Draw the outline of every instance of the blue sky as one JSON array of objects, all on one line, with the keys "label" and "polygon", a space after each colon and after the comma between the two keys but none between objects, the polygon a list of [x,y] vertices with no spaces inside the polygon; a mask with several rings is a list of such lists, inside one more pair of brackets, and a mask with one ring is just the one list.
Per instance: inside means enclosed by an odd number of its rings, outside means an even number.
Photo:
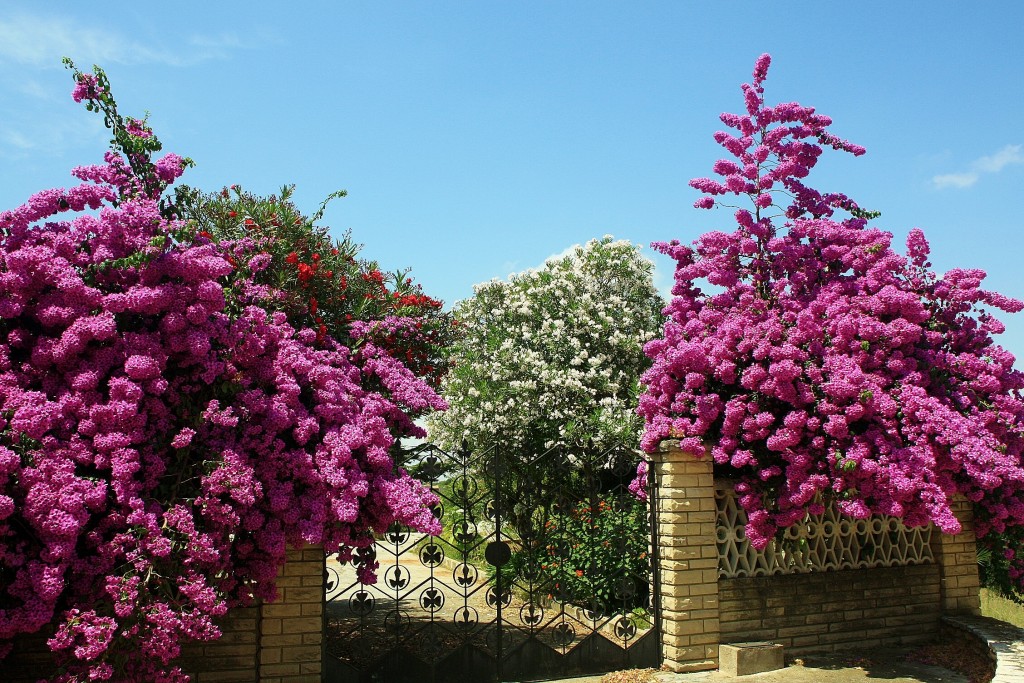
[{"label": "blue sky", "polygon": [[[770,102],[798,100],[834,118],[833,132],[869,148],[864,157],[829,154],[812,175],[815,187],[846,192],[864,207],[883,211],[876,224],[903,239],[911,227],[922,227],[931,242],[935,268],[978,267],[989,272],[988,287],[1024,299],[1024,216],[1014,202],[1024,199],[1024,48],[1020,39],[1024,4],[1013,2],[746,3],[464,2],[127,3],[6,1],[0,13],[0,205],[10,209],[41,188],[70,184],[69,168],[101,159],[107,137],[98,118],[70,100],[71,79],[59,62],[65,54],[84,67],[97,62],[107,70],[123,113],[151,112],[151,122],[166,148],[197,161],[184,182],[210,190],[235,182],[262,194],[294,182],[298,204],[310,213],[328,193],[344,187],[350,196],[331,205],[323,221],[337,231],[350,229],[366,254],[390,268],[410,267],[427,292],[450,302],[471,295],[471,284],[534,266],[573,244],[607,234],[644,244],[657,240],[694,240],[703,230],[732,228],[729,214],[691,209],[698,194],[686,185],[724,155],[711,138],[722,112],[740,110],[740,89],[762,51],[774,55],[766,96]],[[1024,314],[1004,317],[1003,345],[1024,359]],[[671,281],[670,263],[659,257],[657,277],[663,289]]]}]

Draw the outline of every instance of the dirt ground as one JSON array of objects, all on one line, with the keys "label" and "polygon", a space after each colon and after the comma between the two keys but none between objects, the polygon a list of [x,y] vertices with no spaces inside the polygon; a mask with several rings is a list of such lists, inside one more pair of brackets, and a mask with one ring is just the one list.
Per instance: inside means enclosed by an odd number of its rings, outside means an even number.
[{"label": "dirt ground", "polygon": [[687,673],[656,672],[651,679],[636,672],[624,672],[603,676],[592,676],[568,679],[560,679],[557,683],[602,683],[603,678],[607,683],[645,683],[649,680],[659,683],[723,683],[730,681],[755,683],[970,683],[970,679],[965,675],[937,666],[910,661],[917,648],[893,648],[866,652],[849,652],[804,657],[779,670],[738,677],[728,676],[719,671]]}]

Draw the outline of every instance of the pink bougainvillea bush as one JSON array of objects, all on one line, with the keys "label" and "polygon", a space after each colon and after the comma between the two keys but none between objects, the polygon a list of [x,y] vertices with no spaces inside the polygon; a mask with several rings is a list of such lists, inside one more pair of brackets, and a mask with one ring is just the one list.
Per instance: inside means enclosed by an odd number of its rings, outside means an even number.
[{"label": "pink bougainvillea bush", "polygon": [[778,531],[820,508],[819,493],[853,518],[876,513],[901,516],[909,526],[934,522],[943,532],[958,532],[960,525],[949,509],[952,495],[960,493],[975,503],[978,533],[1018,580],[1022,566],[1014,562],[1024,526],[1024,400],[1024,374],[1013,368],[1014,357],[992,341],[1004,328],[990,311],[1020,312],[1024,303],[981,289],[983,271],[956,269],[940,276],[930,270],[928,243],[920,229],[910,231],[905,256],[891,248],[892,235],[869,224],[878,215],[865,211],[843,194],[816,191],[805,180],[825,146],[859,155],[865,150],[827,132],[832,120],[799,103],[765,104],[763,87],[770,57],[758,58],[752,83],[743,85],[745,112],[720,116],[732,132],[717,132],[714,137],[734,158],[715,162],[716,179],[698,177],[690,184],[704,193],[697,208],[723,208],[735,200],[733,229],[704,234],[690,246],[674,242],[655,246],[678,262],[664,335],[645,347],[654,364],[642,379],[647,387],[638,407],[647,424],[642,446],[651,450],[664,439],[679,439],[684,450],[702,453],[707,446],[718,470],[738,478],[737,491],[750,520],[746,533],[756,547],[764,548]]},{"label": "pink bougainvillea bush", "polygon": [[315,328],[293,325],[285,312],[259,303],[279,297],[272,285],[256,277],[272,261],[251,240],[215,241],[178,215],[163,191],[182,174],[186,161],[172,154],[152,160],[160,146],[144,121],[120,118],[102,70],[92,74],[76,73],[75,99],[104,114],[115,141],[103,164],[74,169],[79,186],[39,192],[18,208],[0,213],[0,653],[6,655],[15,637],[50,627],[59,680],[183,681],[187,678],[173,663],[182,641],[218,637],[214,619],[233,605],[275,596],[275,576],[289,546],[318,542],[348,560],[393,521],[437,533],[432,494],[393,465],[389,452],[398,436],[420,433],[411,418],[443,403],[427,383],[367,336],[354,351],[355,331],[342,344]]}]

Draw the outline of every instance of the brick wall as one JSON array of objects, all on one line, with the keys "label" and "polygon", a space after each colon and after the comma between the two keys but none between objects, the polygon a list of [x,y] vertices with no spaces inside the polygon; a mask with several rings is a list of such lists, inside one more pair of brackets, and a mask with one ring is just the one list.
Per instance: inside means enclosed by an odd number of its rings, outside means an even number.
[{"label": "brick wall", "polygon": [[751,578],[722,579],[719,583],[719,618],[721,642],[768,641],[784,644],[787,656],[847,648],[926,642],[938,635],[941,610],[938,565],[927,565],[794,574]]},{"label": "brick wall", "polygon": [[191,643],[185,646],[178,664],[192,676],[193,683],[255,683],[258,659],[260,607],[236,608],[218,622],[224,634],[217,641]]},{"label": "brick wall", "polygon": [[659,601],[661,612],[663,666],[675,672],[713,669],[718,667],[719,621],[718,555],[716,536],[716,508],[711,457],[700,459],[668,446],[655,455],[653,464],[658,511],[658,564],[660,568]]},{"label": "brick wall", "polygon": [[[178,663],[191,676],[194,683],[321,683],[321,661],[324,555],[321,548],[311,546],[303,549],[289,551],[287,562],[278,576],[279,598],[273,603],[234,609],[218,623],[224,632],[222,638],[208,643],[192,643],[186,646]],[[0,679],[5,683],[30,683],[52,674],[53,667],[45,641],[45,634],[18,639],[14,652],[0,666]]]},{"label": "brick wall", "polygon": [[883,568],[828,571],[749,578],[719,579],[716,509],[712,461],[707,455],[680,452],[677,442],[666,442],[652,458],[658,519],[659,599],[662,618],[661,650],[665,667],[674,672],[718,668],[720,643],[766,640],[786,645],[788,654],[928,641],[937,636],[942,613],[978,613],[979,583],[970,503],[962,499],[954,500],[954,510],[964,527],[958,535],[931,534],[934,563]]},{"label": "brick wall", "polygon": [[954,535],[940,535],[933,543],[933,552],[941,570],[940,576],[942,595],[942,608],[944,612],[953,613],[980,614],[980,582],[977,561],[976,539],[973,521],[973,511],[970,502],[961,496],[954,500],[951,507],[962,527],[961,533]]},{"label": "brick wall", "polygon": [[280,594],[278,602],[261,605],[259,669],[261,683],[319,683],[321,679],[321,665],[323,626],[323,610],[324,552],[319,546],[291,552],[278,580]]},{"label": "brick wall", "polygon": [[223,624],[224,636],[216,642],[190,644],[182,663],[183,669],[192,674],[194,683],[317,683],[321,681],[321,661],[324,555],[320,547],[311,547],[289,551],[287,562],[280,571],[277,582],[279,592],[278,601],[249,608],[233,610]]},{"label": "brick wall", "polygon": [[45,629],[44,632],[21,637],[16,640],[14,648],[7,658],[0,663],[0,679],[5,683],[35,683],[38,679],[51,673],[53,668],[49,650],[45,643],[52,633],[52,629]]}]

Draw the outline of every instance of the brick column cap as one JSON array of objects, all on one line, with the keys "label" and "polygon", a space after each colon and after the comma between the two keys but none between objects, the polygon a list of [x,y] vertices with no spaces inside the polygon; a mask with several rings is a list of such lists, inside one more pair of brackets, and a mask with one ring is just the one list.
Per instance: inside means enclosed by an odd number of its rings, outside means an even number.
[{"label": "brick column cap", "polygon": [[697,453],[681,449],[679,439],[665,439],[660,442],[655,450],[650,454],[654,460],[664,459],[665,455],[678,453],[692,458],[698,460],[702,460],[706,458],[710,458],[710,447],[705,444],[703,452]]}]

